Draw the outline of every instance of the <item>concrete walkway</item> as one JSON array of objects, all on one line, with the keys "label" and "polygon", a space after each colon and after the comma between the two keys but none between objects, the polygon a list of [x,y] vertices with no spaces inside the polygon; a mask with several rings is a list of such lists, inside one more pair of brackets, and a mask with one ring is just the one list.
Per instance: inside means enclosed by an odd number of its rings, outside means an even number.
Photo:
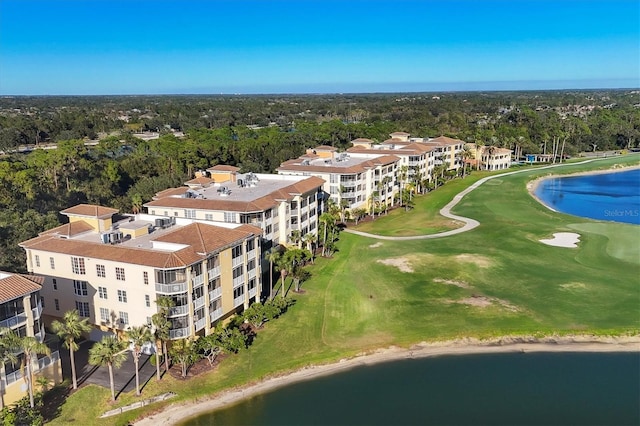
[{"label": "concrete walkway", "polygon": [[477,220],[456,215],[451,213],[451,209],[455,207],[462,199],[466,195],[488,181],[494,179],[515,174],[541,170],[570,165],[580,165],[605,159],[591,159],[575,163],[562,163],[539,167],[534,169],[527,169],[514,171],[486,177],[479,180],[453,197],[449,203],[440,210],[440,214],[445,217],[465,223],[463,227],[452,230],[433,234],[410,236],[386,236],[368,233],[347,228],[343,231],[353,234],[374,239],[400,241],[414,240],[433,239],[447,237],[469,231],[481,225]]}]

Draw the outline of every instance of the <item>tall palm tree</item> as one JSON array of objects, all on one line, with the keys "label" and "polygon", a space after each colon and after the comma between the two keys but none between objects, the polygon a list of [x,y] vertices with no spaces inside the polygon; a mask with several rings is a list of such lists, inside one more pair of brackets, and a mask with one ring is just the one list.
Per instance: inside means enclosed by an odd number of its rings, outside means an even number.
[{"label": "tall palm tree", "polygon": [[335,217],[329,213],[324,213],[319,217],[319,221],[323,226],[323,238],[322,242],[323,246],[322,255],[324,256],[325,252],[325,248],[327,244],[328,232],[331,227],[335,226]]},{"label": "tall palm tree", "polygon": [[78,311],[76,310],[66,311],[63,317],[63,321],[54,320],[51,326],[53,330],[64,342],[63,344],[65,348],[69,349],[72,376],[73,390],[77,389],[77,382],[74,352],[78,350],[78,345],[76,341],[82,334],[88,332],[91,328],[87,318],[81,319]]},{"label": "tall palm tree", "polygon": [[269,275],[270,281],[269,300],[271,300],[273,296],[273,268],[275,263],[276,265],[280,258],[280,252],[275,247],[266,253],[265,259],[270,262]]},{"label": "tall palm tree", "polygon": [[463,147],[461,154],[462,162],[462,176],[464,179],[466,172],[466,161],[472,158],[473,154],[469,146],[465,144]]},{"label": "tall palm tree", "polygon": [[162,341],[163,352],[165,363],[165,372],[168,373],[169,369],[169,354],[167,350],[167,342],[170,336],[171,323],[168,318],[169,314],[171,308],[175,306],[175,301],[170,297],[166,296],[162,296],[156,299],[156,303],[159,308],[159,314],[165,319],[167,324],[163,324],[166,328],[166,335]]},{"label": "tall palm tree", "polygon": [[317,236],[312,233],[308,233],[304,235],[303,240],[307,247],[307,249],[311,254],[311,258],[310,256],[311,263],[314,263],[314,244],[315,244],[317,240]]},{"label": "tall palm tree", "polygon": [[[16,364],[18,362],[18,358],[16,354],[16,349],[19,345],[19,337],[11,330],[7,328],[0,329],[0,368],[4,369],[5,364],[8,363]],[[4,406],[3,396],[0,388],[0,411]]]},{"label": "tall palm tree", "polygon": [[285,296],[285,280],[288,272],[289,264],[289,259],[283,254],[278,261],[276,265],[280,272],[281,282],[281,288],[282,290],[281,295],[283,299]]},{"label": "tall palm tree", "polygon": [[[151,317],[154,328],[154,336],[156,344],[156,370],[157,380],[161,380],[160,367],[162,356],[166,356],[166,342],[170,336],[171,323],[167,317],[160,312],[158,312]],[[158,352],[158,341],[160,350]]]},{"label": "tall palm tree", "polygon": [[50,355],[50,350],[46,344],[39,342],[34,336],[26,336],[19,339],[19,346],[16,348],[23,352],[23,364],[25,368],[25,379],[28,389],[31,409],[35,407],[34,401],[33,382],[32,362],[37,355],[40,354]]},{"label": "tall palm tree", "polygon": [[124,349],[123,344],[117,340],[115,336],[104,336],[100,342],[95,343],[93,347],[89,351],[89,362],[91,365],[102,366],[108,366],[110,381],[110,385],[112,401],[115,402],[115,389],[113,371],[113,367],[118,368],[120,367],[126,358],[126,349]]},{"label": "tall palm tree", "polygon": [[152,341],[153,338],[150,330],[148,326],[144,325],[143,326],[129,327],[127,334],[128,339],[133,346],[132,350],[132,354],[135,367],[136,387],[136,395],[140,395],[139,382],[139,361],[142,354],[142,346],[147,343]]}]

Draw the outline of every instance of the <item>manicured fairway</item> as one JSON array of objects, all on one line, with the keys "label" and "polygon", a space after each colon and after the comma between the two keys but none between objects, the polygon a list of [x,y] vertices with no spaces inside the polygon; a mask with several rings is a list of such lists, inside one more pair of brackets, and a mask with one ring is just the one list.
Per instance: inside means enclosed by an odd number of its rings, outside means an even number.
[{"label": "manicured fairway", "polygon": [[[443,340],[466,336],[487,337],[503,335],[594,334],[637,334],[640,329],[640,285],[639,226],[598,222],[552,212],[530,197],[526,190],[527,181],[551,171],[533,171],[494,179],[471,193],[454,209],[454,213],[479,220],[482,224],[472,231],[443,239],[394,242],[378,240],[342,233],[334,259],[319,259],[311,269],[313,276],[303,287],[306,293],[296,296],[298,302],[284,317],[268,325],[259,335],[251,349],[229,358],[215,371],[185,382],[167,379],[145,388],[145,398],[168,389],[178,392],[177,400],[194,398],[231,386],[243,384],[306,365],[333,361],[365,351],[392,345],[408,345],[427,340]],[[69,399],[54,424],[94,424],[96,415],[107,409],[108,396],[108,391],[91,387],[80,391]],[[406,233],[410,223],[423,230],[431,227],[421,209],[421,199],[415,210],[386,223],[387,232]],[[547,246],[538,241],[557,232],[578,232],[581,236],[579,247],[573,249]],[[580,166],[567,166],[552,172],[561,173],[612,166],[621,163],[638,164],[638,157],[628,156]],[[472,183],[477,177],[449,183],[440,190],[446,196],[432,198],[436,204],[446,204],[455,193]],[[117,424],[125,424],[139,415],[141,410],[118,416]],[[130,402],[134,398],[128,395],[122,400]],[[114,424],[112,418],[102,424]]]}]

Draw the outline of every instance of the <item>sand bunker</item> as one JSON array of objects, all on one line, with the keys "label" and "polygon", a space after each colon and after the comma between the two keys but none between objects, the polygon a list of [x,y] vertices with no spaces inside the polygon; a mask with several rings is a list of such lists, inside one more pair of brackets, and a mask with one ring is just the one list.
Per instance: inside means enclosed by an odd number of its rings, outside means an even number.
[{"label": "sand bunker", "polygon": [[383,259],[377,260],[377,262],[390,266],[396,267],[402,272],[412,273],[414,271],[409,262],[408,258],[400,257],[402,258],[397,258]]},{"label": "sand bunker", "polygon": [[369,248],[376,248],[382,246],[382,243],[381,242],[377,242],[377,243],[369,245]]},{"label": "sand bunker", "polygon": [[567,232],[562,232],[553,234],[554,239],[542,239],[538,241],[548,245],[552,246],[568,248],[576,248],[577,244],[580,240],[580,234]]}]

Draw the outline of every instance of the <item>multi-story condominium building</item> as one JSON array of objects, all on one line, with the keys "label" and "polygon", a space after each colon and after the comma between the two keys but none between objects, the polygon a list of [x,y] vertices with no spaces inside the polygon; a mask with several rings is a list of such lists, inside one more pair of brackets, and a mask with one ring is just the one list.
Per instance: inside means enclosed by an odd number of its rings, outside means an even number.
[{"label": "multi-story condominium building", "polygon": [[420,180],[424,179],[431,180],[435,159],[436,147],[422,143],[402,140],[398,138],[393,138],[396,133],[392,133],[392,138],[376,145],[371,139],[359,138],[352,141],[353,147],[347,150],[348,153],[362,153],[360,154],[375,153],[381,155],[393,155],[399,157],[399,174],[398,178],[403,175],[405,183],[412,181],[417,174]]},{"label": "multi-story condominium building", "polygon": [[505,148],[500,148],[492,146],[481,146],[479,147],[475,144],[466,144],[473,159],[473,163],[478,166],[482,170],[488,170],[490,171],[507,169],[511,166],[512,150]]},{"label": "multi-story condominium building", "polygon": [[[41,317],[43,307],[40,294],[42,284],[44,280],[40,277],[15,274],[0,271],[0,327],[12,330],[18,337],[33,336],[43,343],[45,336],[44,326]],[[18,363],[5,362],[0,368],[0,395],[5,405],[12,404],[28,394],[24,384],[24,369],[21,368],[24,361],[23,353],[17,353]],[[50,356],[39,356],[31,365],[34,375],[46,377],[57,384],[63,381],[58,350],[52,350]]]},{"label": "multi-story condominium building", "polygon": [[171,297],[176,305],[170,309],[171,337],[178,338],[208,333],[217,322],[249,306],[252,301],[258,301],[261,293],[260,248],[262,230],[252,225],[231,223],[214,225],[192,219],[146,215],[120,215],[116,209],[93,205],[81,204],[62,211],[69,219],[69,223],[43,232],[37,237],[19,244],[26,250],[28,271],[44,278],[41,293],[45,303],[43,315],[47,321],[61,317],[67,311],[76,309],[96,327],[89,338],[97,340],[104,334],[150,323],[152,315],[158,311],[155,301],[161,296]]},{"label": "multi-story condominium building", "polygon": [[153,200],[143,205],[149,213],[172,217],[182,217],[209,221],[242,224],[251,224],[263,230],[263,252],[278,244],[288,244],[292,231],[299,231],[302,236],[309,233],[317,235],[318,221],[321,210],[323,180],[312,176],[290,176],[270,174],[239,174],[236,167],[218,165],[205,172],[200,172],[198,177],[185,183],[183,187],[170,189],[157,193]]},{"label": "multi-story condominium building", "polygon": [[365,153],[338,153],[336,148],[328,146],[319,146],[312,149],[308,149],[306,154],[298,158],[282,163],[277,170],[281,175],[316,176],[324,181],[323,188],[329,199],[339,205],[344,203],[347,209],[365,208],[374,202],[390,205],[394,204],[394,198],[398,192],[397,173],[400,160],[398,156],[375,152]]},{"label": "multi-story condominium building", "polygon": [[465,142],[463,141],[443,136],[432,138],[425,138],[411,137],[410,133],[402,132],[395,132],[389,135],[392,137],[384,143],[404,144],[413,143],[424,144],[433,147],[434,153],[435,165],[440,165],[444,164],[447,170],[455,170],[461,168],[463,163],[462,153]]}]

